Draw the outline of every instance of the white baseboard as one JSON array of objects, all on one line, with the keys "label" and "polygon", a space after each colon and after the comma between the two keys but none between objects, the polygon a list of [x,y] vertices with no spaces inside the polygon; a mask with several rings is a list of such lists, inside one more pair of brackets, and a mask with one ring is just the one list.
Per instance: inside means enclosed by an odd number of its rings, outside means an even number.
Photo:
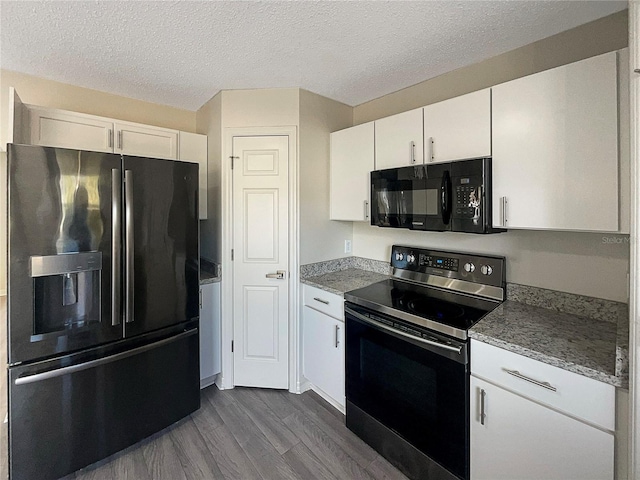
[{"label": "white baseboard", "polygon": [[315,392],[325,400],[344,415],[345,413],[345,407],[346,406],[342,405],[330,396],[320,389],[313,385],[309,388]]},{"label": "white baseboard", "polygon": [[216,380],[218,375],[217,374],[200,380],[200,389],[203,389],[210,386],[214,384]]},{"label": "white baseboard", "polygon": [[306,380],[300,384],[298,392],[290,392],[293,393],[297,393],[301,394],[311,389],[312,389],[312,384],[307,380]]}]

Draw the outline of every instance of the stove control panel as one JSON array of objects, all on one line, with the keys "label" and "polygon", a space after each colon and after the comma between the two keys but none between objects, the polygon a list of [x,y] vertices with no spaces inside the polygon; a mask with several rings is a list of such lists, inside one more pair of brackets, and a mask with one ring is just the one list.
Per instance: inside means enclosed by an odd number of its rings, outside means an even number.
[{"label": "stove control panel", "polygon": [[394,275],[403,278],[422,282],[429,275],[461,280],[472,283],[504,287],[505,283],[505,257],[473,254],[461,252],[438,251],[428,249],[396,245],[392,247],[391,264],[394,270]]},{"label": "stove control panel", "polygon": [[[459,260],[456,258],[442,256],[419,254],[419,266],[421,266],[446,270],[457,272],[459,267]],[[416,256],[410,255],[414,258]]]}]

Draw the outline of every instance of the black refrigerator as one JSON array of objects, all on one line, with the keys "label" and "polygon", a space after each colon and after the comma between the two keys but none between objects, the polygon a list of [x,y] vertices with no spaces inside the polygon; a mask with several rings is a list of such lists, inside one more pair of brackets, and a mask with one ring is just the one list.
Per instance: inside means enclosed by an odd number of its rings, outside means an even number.
[{"label": "black refrigerator", "polygon": [[162,429],[199,408],[199,283],[198,166],[192,163],[64,149],[10,144],[8,148],[8,319],[9,465],[12,480],[58,478],[114,453]]}]

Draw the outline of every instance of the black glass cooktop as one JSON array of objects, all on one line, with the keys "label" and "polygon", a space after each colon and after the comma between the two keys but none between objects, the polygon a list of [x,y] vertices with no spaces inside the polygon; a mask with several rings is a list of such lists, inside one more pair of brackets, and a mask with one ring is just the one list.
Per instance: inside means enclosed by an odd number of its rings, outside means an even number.
[{"label": "black glass cooktop", "polygon": [[[429,327],[429,323],[418,321],[423,319],[461,331],[467,330],[489,312],[498,306],[498,302],[478,298],[399,280],[393,279],[388,279],[357,290],[350,291],[345,294],[345,300],[391,315],[401,313],[400,318]],[[445,333],[454,334],[445,330],[437,329]]]}]

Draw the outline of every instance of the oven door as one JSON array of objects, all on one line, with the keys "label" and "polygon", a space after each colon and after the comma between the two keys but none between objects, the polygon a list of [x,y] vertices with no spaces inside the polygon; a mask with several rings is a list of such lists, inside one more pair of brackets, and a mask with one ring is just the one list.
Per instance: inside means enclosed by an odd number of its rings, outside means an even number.
[{"label": "oven door", "polygon": [[[401,332],[392,333],[383,322],[394,321],[390,317],[347,303],[345,307],[346,335],[346,393],[347,405],[352,404],[397,434],[424,454],[457,477],[464,479],[468,478],[469,460],[469,377],[466,343],[460,343],[460,353],[453,351],[449,345],[442,347],[430,345],[415,339],[408,338]],[[349,411],[347,407],[347,422],[349,422]]]},{"label": "oven door", "polygon": [[448,164],[422,165],[381,170],[371,172],[371,224],[383,227],[405,228],[420,230],[434,230],[441,231],[450,229],[449,222],[451,211],[451,194],[449,168]]}]

